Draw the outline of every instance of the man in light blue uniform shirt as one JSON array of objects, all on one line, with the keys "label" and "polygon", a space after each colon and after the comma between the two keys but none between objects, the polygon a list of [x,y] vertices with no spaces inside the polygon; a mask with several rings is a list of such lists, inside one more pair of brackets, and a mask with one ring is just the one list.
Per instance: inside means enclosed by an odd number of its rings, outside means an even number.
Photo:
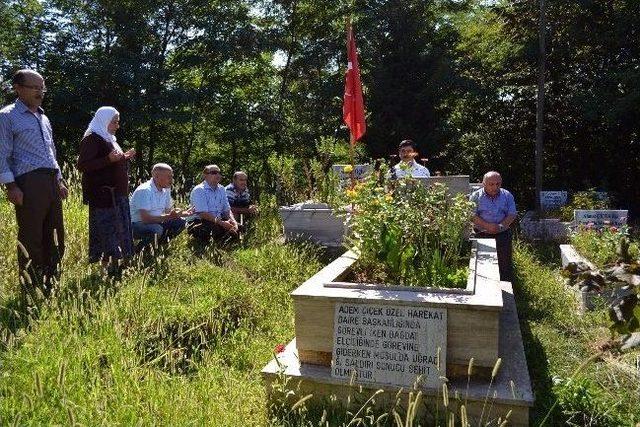
[{"label": "man in light blue uniform shirt", "polygon": [[517,213],[513,195],[508,191],[501,188],[502,178],[498,172],[490,171],[483,176],[483,188],[477,190],[471,194],[470,200],[476,203],[475,215],[473,219],[474,228],[476,237],[483,238],[495,238],[500,274],[500,279],[504,281],[513,281],[512,252],[512,233],[510,227],[516,217]]},{"label": "man in light blue uniform shirt", "polygon": [[[59,263],[64,253],[64,230],[62,208],[62,199],[67,197],[68,191],[64,184],[57,160],[51,125],[41,106],[46,90],[44,80],[41,75],[34,71],[25,69],[15,73],[12,82],[18,97],[16,101],[0,110],[0,184],[4,184],[8,200],[15,205],[19,241],[18,259],[21,275],[25,276],[26,283],[34,283],[42,286],[45,294],[49,292],[52,278],[57,276]],[[30,287],[26,291],[33,291]]]},{"label": "man in light blue uniform shirt", "polygon": [[203,182],[195,186],[192,191],[190,197],[191,204],[195,212],[195,216],[190,222],[188,226],[189,233],[194,237],[200,240],[207,242],[212,238],[217,240],[237,237],[238,229],[238,225],[233,215],[226,193],[225,187],[219,184],[222,178],[220,168],[216,165],[207,165],[203,171]]}]

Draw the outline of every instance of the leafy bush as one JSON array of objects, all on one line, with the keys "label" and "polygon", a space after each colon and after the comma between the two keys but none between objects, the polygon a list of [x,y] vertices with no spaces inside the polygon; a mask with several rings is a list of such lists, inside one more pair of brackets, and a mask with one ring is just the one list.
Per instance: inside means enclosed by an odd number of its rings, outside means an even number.
[{"label": "leafy bush", "polygon": [[[369,279],[386,281],[398,284],[414,286],[459,287],[466,284],[467,271],[464,261],[467,255],[465,244],[473,206],[464,195],[448,196],[445,186],[438,184],[428,188],[407,177],[397,181],[388,180],[382,183],[373,176],[345,192],[355,208],[350,222],[354,237],[349,239],[351,244],[357,247],[360,252],[358,272]],[[387,175],[384,169],[379,174],[383,177]]]},{"label": "leafy bush", "polygon": [[567,205],[560,208],[559,214],[562,221],[573,221],[574,217],[574,210],[595,210],[608,209],[610,205],[608,198],[600,198],[595,190],[591,189],[592,190],[577,192],[573,194],[571,202]]},{"label": "leafy bush", "polygon": [[637,259],[639,252],[637,243],[629,241],[629,229],[625,226],[619,228],[615,227],[605,227],[602,229],[596,229],[590,226],[580,226],[571,234],[570,239],[571,243],[579,253],[599,267],[619,261],[629,262],[631,258]]},{"label": "leafy bush", "polygon": [[[316,144],[316,157],[303,158],[291,155],[273,155],[269,157],[268,162],[275,176],[278,187],[278,193],[281,203],[288,204],[309,200],[331,204],[338,203],[340,196],[338,191],[339,185],[339,178],[331,169],[331,165],[335,163],[350,163],[349,145],[334,138],[322,137]],[[355,159],[363,158],[363,151],[362,146],[357,146],[355,153]]]}]

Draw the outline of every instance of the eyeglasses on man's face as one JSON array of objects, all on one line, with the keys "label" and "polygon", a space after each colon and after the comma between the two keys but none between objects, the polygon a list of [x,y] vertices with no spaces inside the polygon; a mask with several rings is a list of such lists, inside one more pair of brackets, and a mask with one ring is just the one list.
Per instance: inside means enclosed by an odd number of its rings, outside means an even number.
[{"label": "eyeglasses on man's face", "polygon": [[222,173],[219,171],[214,170],[212,171],[205,171],[204,174],[211,175],[217,175]]},{"label": "eyeglasses on man's face", "polygon": [[42,92],[44,93],[48,91],[47,90],[46,86],[30,85],[20,84],[18,85],[29,89],[30,89]]}]

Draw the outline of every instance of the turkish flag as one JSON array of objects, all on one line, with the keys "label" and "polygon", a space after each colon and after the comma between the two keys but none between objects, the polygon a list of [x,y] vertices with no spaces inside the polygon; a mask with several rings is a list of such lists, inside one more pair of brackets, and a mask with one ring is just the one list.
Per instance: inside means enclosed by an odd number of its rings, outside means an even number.
[{"label": "turkish flag", "polygon": [[365,134],[366,128],[364,107],[362,91],[355,39],[351,25],[347,24],[347,43],[348,65],[345,77],[345,85],[343,105],[343,119],[351,134],[351,143],[353,144]]}]

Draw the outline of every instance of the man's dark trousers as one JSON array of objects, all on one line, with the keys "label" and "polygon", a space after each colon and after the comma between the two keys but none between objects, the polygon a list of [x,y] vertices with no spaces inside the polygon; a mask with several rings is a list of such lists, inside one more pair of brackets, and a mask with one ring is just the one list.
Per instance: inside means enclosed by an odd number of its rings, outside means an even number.
[{"label": "man's dark trousers", "polygon": [[480,238],[488,238],[496,240],[496,247],[498,258],[500,276],[500,280],[512,282],[513,281],[512,238],[512,231],[508,229],[497,234],[491,234],[479,232],[476,232],[475,237]]},{"label": "man's dark trousers", "polygon": [[215,224],[209,221],[197,218],[189,222],[187,229],[190,235],[199,240],[204,242],[208,242],[213,239],[213,240],[225,242],[233,239],[238,236],[232,233],[231,233],[219,224]]},{"label": "man's dark trousers", "polygon": [[[62,206],[57,175],[57,170],[41,168],[16,177],[16,183],[23,193],[23,205],[15,207],[18,227],[18,240],[27,252],[27,257],[19,247],[18,250],[18,260],[21,274],[26,269],[32,280],[41,283],[44,277],[48,283],[58,272],[59,263],[64,253],[64,228]],[[27,268],[28,260],[32,261]]]}]

